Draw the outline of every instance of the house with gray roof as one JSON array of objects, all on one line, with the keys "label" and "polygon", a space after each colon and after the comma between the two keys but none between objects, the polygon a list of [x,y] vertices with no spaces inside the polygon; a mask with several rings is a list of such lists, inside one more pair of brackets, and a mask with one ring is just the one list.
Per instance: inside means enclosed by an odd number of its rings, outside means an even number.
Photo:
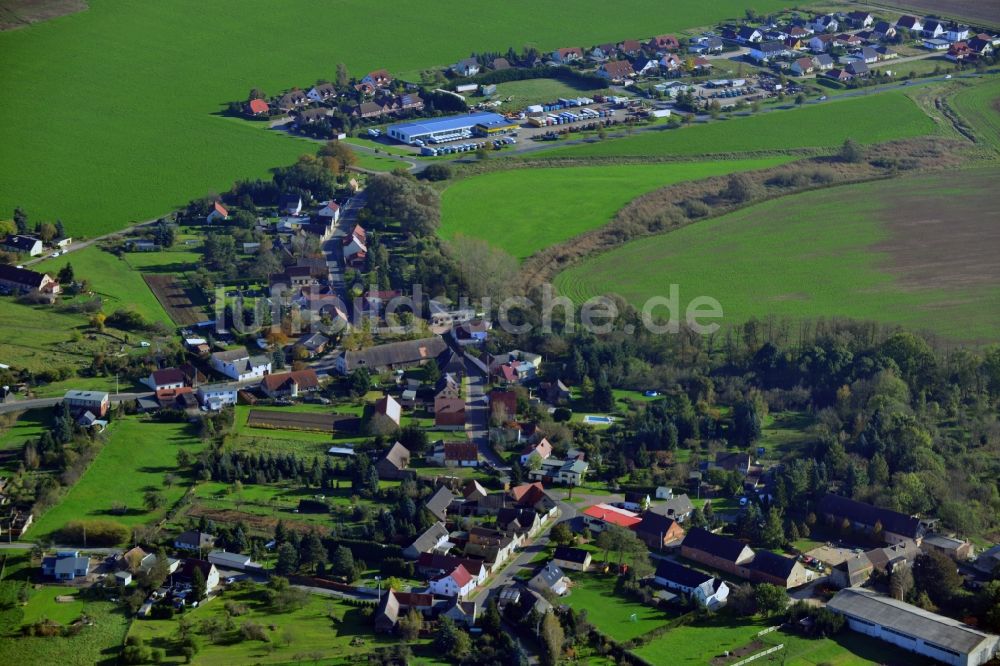
[{"label": "house with gray roof", "polygon": [[79,551],[59,551],[53,556],[42,558],[42,570],[43,574],[61,581],[71,581],[78,577],[85,577],[89,574],[90,566],[89,557],[79,555]]},{"label": "house with gray roof", "polygon": [[550,592],[558,596],[563,596],[568,592],[570,580],[564,573],[562,569],[554,564],[549,562],[533,577],[528,582],[528,587],[540,593]]},{"label": "house with gray roof", "polygon": [[403,555],[410,559],[418,559],[421,554],[435,552],[441,554],[446,554],[451,545],[448,540],[449,532],[444,523],[438,520],[420,535],[407,547],[403,551]]},{"label": "house with gray roof", "polygon": [[337,371],[346,376],[355,370],[364,367],[374,374],[387,371],[412,367],[434,360],[448,349],[446,342],[438,336],[428,338],[397,342],[374,346],[360,351],[346,351],[335,360]]},{"label": "house with gray roof", "polygon": [[425,508],[436,518],[441,521],[446,520],[448,509],[456,497],[448,488],[442,486],[426,501]]}]

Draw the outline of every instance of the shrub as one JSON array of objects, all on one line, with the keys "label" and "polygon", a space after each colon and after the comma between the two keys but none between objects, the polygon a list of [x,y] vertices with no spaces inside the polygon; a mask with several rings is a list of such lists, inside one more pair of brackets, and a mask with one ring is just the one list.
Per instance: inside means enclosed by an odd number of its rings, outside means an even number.
[{"label": "shrub", "polygon": [[69,544],[83,544],[85,539],[87,545],[93,547],[111,547],[121,544],[129,538],[130,533],[127,527],[117,522],[105,520],[88,520],[84,521],[70,521],[59,533],[61,542]]}]

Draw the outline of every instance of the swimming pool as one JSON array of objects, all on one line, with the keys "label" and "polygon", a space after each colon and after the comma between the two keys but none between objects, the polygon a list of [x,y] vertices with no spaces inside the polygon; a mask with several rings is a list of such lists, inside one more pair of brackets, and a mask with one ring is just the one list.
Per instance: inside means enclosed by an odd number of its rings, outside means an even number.
[{"label": "swimming pool", "polygon": [[607,416],[589,415],[585,415],[582,422],[589,424],[593,424],[610,425],[614,421],[613,417]]}]

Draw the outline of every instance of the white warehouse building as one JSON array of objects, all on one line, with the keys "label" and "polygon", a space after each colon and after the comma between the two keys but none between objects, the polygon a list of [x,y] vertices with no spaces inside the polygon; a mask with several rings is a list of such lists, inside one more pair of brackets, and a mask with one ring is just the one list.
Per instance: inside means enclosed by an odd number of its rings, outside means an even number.
[{"label": "white warehouse building", "polygon": [[829,609],[845,617],[849,627],[853,630],[953,666],[979,666],[988,662],[997,654],[1000,637],[980,631],[959,621],[933,613],[895,599],[862,588],[844,588],[827,604]]}]

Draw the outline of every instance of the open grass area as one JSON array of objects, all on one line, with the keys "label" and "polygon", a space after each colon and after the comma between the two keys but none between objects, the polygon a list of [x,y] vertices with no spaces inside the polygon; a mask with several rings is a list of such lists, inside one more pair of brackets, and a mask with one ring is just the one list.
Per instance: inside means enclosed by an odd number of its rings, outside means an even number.
[{"label": "open grass area", "polygon": [[971,127],[974,134],[978,139],[995,150],[1000,152],[1000,78],[994,78],[959,91],[952,97],[951,102],[960,116]]},{"label": "open grass area", "polygon": [[571,579],[574,583],[571,593],[560,601],[577,611],[587,610],[589,621],[601,632],[619,642],[635,638],[666,624],[670,617],[662,611],[615,595],[614,590],[615,577],[595,574],[587,574],[572,572]]},{"label": "open grass area", "polygon": [[52,411],[48,409],[36,409],[16,414],[9,414],[0,416],[0,469],[9,472],[15,472],[22,461],[21,451],[23,445],[27,440],[39,437],[52,424]]},{"label": "open grass area", "polygon": [[[276,4],[262,0],[224,0],[207,4],[193,0],[170,0],[154,3],[94,0],[87,11],[0,35],[0,51],[5,55],[0,85],[10,103],[0,134],[0,176],[5,184],[0,195],[0,214],[6,218],[18,204],[40,219],[62,217],[72,235],[91,235],[120,228],[132,221],[150,219],[209,191],[226,191],[234,180],[265,175],[268,168],[293,162],[299,154],[315,151],[313,144],[217,115],[228,100],[244,99],[254,86],[270,94],[334,76],[336,63],[342,60],[357,78],[378,67],[410,76],[427,67],[444,66],[470,54],[533,43],[543,50],[641,37],[703,25],[744,14],[744,0],[718,0],[712,3],[685,2],[668,8],[653,0],[642,0],[610,22],[592,20],[607,9],[599,0],[582,0],[568,16],[564,7],[514,0],[485,20],[470,21],[469,5],[453,0],[402,4],[388,0],[315,3],[297,0]],[[38,90],[57,90],[61,100],[88,100],[85,109],[74,103],[39,102]],[[761,0],[755,8],[764,14],[794,4],[785,0]],[[339,25],[336,40],[308,26]],[[247,48],[247,44],[270,44],[292,42],[295,48]]]},{"label": "open grass area", "polygon": [[442,198],[442,221],[440,233],[448,239],[461,235],[485,239],[518,258],[524,258],[547,247],[606,224],[620,208],[639,195],[675,183],[738,171],[766,168],[781,163],[785,158],[766,159],[589,167],[522,169],[495,172],[458,181],[446,190]]},{"label": "open grass area", "polygon": [[[177,454],[183,449],[194,455],[202,448],[202,442],[194,436],[188,423],[157,423],[129,416],[110,425],[107,440],[97,457],[77,483],[70,488],[60,503],[45,513],[27,535],[34,539],[49,537],[72,520],[89,519],[109,519],[130,526],[149,522],[162,516],[167,508],[182,496],[191,480],[177,470]],[[150,489],[161,490],[166,500],[165,508],[152,512],[147,511],[143,504],[143,494]],[[123,515],[113,514],[111,510],[116,501],[127,507]],[[178,477],[172,486],[166,488],[162,482],[168,473]]]},{"label": "open grass area", "polygon": [[674,129],[642,132],[631,137],[558,148],[533,154],[533,157],[555,157],[693,155],[766,151],[778,151],[801,148],[832,148],[851,138],[866,144],[936,133],[936,125],[914,102],[901,92],[892,91],[779,111]]},{"label": "open grass area", "polygon": [[[199,636],[201,647],[195,662],[207,666],[228,666],[232,664],[292,663],[298,654],[310,654],[309,661],[315,663],[355,663],[373,648],[397,643],[397,639],[390,637],[376,637],[370,620],[363,617],[362,610],[332,598],[312,595],[305,606],[297,610],[279,613],[271,609],[264,598],[261,586],[253,586],[246,590],[227,591],[220,597],[186,613],[197,629],[203,621],[212,618],[223,620],[225,602],[230,601],[247,606],[248,613],[235,618],[235,629],[220,633],[218,642],[212,642],[206,635]],[[129,633],[142,638],[149,645],[167,650],[164,664],[180,664],[184,661],[176,642],[177,620],[141,620],[133,623]],[[239,637],[239,626],[248,621],[263,626],[271,644],[251,640],[244,640]]]},{"label": "open grass area", "polygon": [[[530,79],[526,80],[505,82],[497,85],[496,93],[490,96],[490,99],[502,101],[501,110],[522,110],[526,105],[554,102],[561,98],[592,97],[608,90],[599,88],[595,89],[579,87],[557,79]],[[475,102],[486,98],[474,97],[470,101]]]},{"label": "open grass area", "polygon": [[759,631],[771,625],[763,619],[738,619],[725,616],[718,616],[699,623],[677,627],[633,652],[639,656],[653,663],[688,664],[706,664],[714,657],[749,643]]},{"label": "open grass area", "polygon": [[725,316],[713,322],[723,326],[770,314],[791,319],[838,316],[898,324],[968,341],[994,340],[1000,328],[1000,270],[987,247],[995,247],[1000,229],[979,213],[996,209],[995,170],[980,169],[846,186],[781,198],[654,237],[640,239],[580,263],[555,278],[558,289],[578,302],[597,294],[617,292],[639,307],[651,296],[667,294],[670,283],[679,285],[681,311],[696,296],[711,296],[719,300]]},{"label": "open grass area", "polygon": [[[47,260],[31,267],[35,270],[55,275],[66,263],[71,263],[77,280],[88,279],[95,294],[104,300],[103,311],[109,314],[118,309],[133,309],[150,322],[160,321],[172,327],[172,322],[144,281],[135,266],[129,264],[134,255],[125,255],[122,259],[93,245],[61,257]],[[160,261],[159,268],[172,265],[189,266],[200,260],[197,256],[189,252],[176,253],[179,258],[174,258],[175,252],[151,253],[137,261],[146,263],[138,267],[142,270],[150,269],[156,261]]]},{"label": "open grass area", "polygon": [[84,627],[78,635],[70,637],[23,637],[0,640],[0,663],[11,664],[70,664],[74,665],[105,664],[117,664],[117,656],[129,627],[129,620],[121,609],[110,602],[87,602],[83,608],[93,624]]},{"label": "open grass area", "polygon": [[805,432],[815,422],[808,413],[790,412],[769,413],[764,420],[761,438],[754,445],[766,449],[765,457],[773,459],[783,457],[787,455],[802,455],[801,447],[815,440]]}]

